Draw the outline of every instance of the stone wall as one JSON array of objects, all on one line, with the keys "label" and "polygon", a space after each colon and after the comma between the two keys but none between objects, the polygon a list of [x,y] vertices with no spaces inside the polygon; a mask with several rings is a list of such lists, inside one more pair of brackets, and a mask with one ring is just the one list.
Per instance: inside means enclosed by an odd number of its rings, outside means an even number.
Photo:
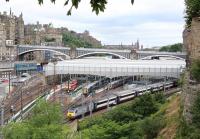
[{"label": "stone wall", "polygon": [[192,107],[198,94],[200,90],[200,84],[196,84],[194,85],[190,83],[189,84],[190,78],[189,72],[185,72],[184,80],[184,84],[182,88],[182,96],[183,112],[183,116],[184,116],[186,121],[189,123],[193,122],[192,121],[192,112],[191,114]]},{"label": "stone wall", "polygon": [[198,18],[194,18],[193,20],[190,28],[186,28],[183,33],[183,39],[184,47],[187,51],[188,55],[188,59],[190,63],[195,59],[199,59],[200,57],[200,17]]},{"label": "stone wall", "polygon": [[[191,65],[191,64],[195,59],[199,59],[200,57],[200,18],[194,18],[193,20],[190,28],[186,28],[183,33],[183,40],[184,48],[186,49],[187,53],[187,63],[188,69],[189,69]],[[194,85],[190,83],[190,75],[189,70],[187,70],[185,74],[182,97],[183,107],[183,115],[188,123],[190,123],[192,119],[191,109],[197,95],[200,91],[200,84],[196,84]]]}]

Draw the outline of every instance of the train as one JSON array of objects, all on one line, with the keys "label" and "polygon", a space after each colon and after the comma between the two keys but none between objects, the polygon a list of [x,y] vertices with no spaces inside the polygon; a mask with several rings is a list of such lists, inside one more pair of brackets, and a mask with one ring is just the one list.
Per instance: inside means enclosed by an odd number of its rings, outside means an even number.
[{"label": "train", "polygon": [[71,120],[74,119],[79,118],[81,115],[89,113],[91,111],[97,111],[104,108],[108,106],[111,106],[119,104],[132,99],[138,96],[145,95],[143,94],[149,93],[153,93],[161,91],[165,89],[166,90],[176,87],[177,87],[177,80],[173,80],[175,81],[171,81],[155,83],[147,85],[140,86],[130,90],[125,90],[117,92],[110,94],[108,94],[102,98],[86,103],[82,105],[72,107],[68,109],[67,114],[67,118]]},{"label": "train", "polygon": [[73,91],[77,88],[78,84],[77,80],[72,80],[69,84],[65,84],[63,90],[68,92]]},{"label": "train", "polygon": [[93,81],[95,82],[90,83],[84,87],[83,88],[83,93],[84,95],[88,95],[92,93],[92,91],[96,90],[95,93],[95,94],[100,93],[106,90],[110,89],[114,89],[118,87],[123,85],[123,84],[127,82],[132,78],[128,77],[125,78],[119,77],[117,78],[112,81],[112,79],[106,78],[104,78],[98,81]]}]

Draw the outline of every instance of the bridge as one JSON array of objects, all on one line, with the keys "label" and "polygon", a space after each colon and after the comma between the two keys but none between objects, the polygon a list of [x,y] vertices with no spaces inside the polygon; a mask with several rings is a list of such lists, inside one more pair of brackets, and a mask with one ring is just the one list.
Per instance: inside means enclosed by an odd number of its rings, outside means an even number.
[{"label": "bridge", "polygon": [[150,56],[154,55],[159,56],[165,55],[166,56],[172,56],[179,57],[185,59],[186,59],[186,53],[182,53],[180,52],[176,53],[170,52],[162,52],[148,51],[144,51],[126,50],[109,49],[105,49],[87,48],[73,48],[58,46],[37,46],[23,45],[19,45],[17,48],[18,57],[24,54],[36,51],[47,51],[52,52],[56,54],[63,55],[65,56],[65,60],[66,59],[72,58],[71,59],[75,58],[88,57],[86,56],[97,55],[106,54],[113,57],[113,59],[125,59],[123,58],[132,59],[141,59]]},{"label": "bridge", "polygon": [[136,76],[140,75],[158,77],[168,77],[179,78],[180,75],[184,69],[186,65],[186,64],[184,60],[141,60],[119,59],[71,59],[73,60],[59,61],[56,63],[50,63],[44,67],[46,77],[47,76],[66,74],[88,75],[90,75],[103,76],[108,77],[131,76]]}]

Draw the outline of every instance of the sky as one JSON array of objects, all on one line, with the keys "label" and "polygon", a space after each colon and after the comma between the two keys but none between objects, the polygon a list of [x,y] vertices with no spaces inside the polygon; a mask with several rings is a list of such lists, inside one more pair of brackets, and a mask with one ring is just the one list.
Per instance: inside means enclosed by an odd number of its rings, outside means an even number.
[{"label": "sky", "polygon": [[70,30],[73,30],[77,32],[83,32],[87,29],[90,33],[90,34],[102,42],[103,45],[110,44],[130,44],[135,43],[138,39],[142,45],[143,44],[145,48],[167,45],[175,43],[182,42],[182,34],[184,27],[184,0],[135,0],[134,5],[131,5],[131,0],[108,0],[105,12],[96,15],[92,10],[89,3],[89,0],[82,0],[80,4],[78,9],[73,9],[71,17],[66,15],[70,5],[68,6],[64,6],[65,0],[57,0],[56,4],[52,4],[49,0],[44,0],[44,4],[40,6],[36,0],[10,0],[10,2],[5,2],[5,0],[0,0],[0,5],[1,13],[6,10],[9,14],[10,7],[15,15],[19,15],[22,11],[25,24],[31,23],[35,23],[38,21],[43,24],[52,23],[54,27],[66,27]]}]

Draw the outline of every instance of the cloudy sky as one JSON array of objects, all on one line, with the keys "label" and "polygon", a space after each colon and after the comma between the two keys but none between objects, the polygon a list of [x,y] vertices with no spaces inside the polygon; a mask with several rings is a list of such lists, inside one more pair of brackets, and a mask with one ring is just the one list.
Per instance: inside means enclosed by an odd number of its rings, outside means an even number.
[{"label": "cloudy sky", "polygon": [[89,30],[91,35],[102,41],[102,44],[130,44],[138,39],[140,40],[140,43],[144,44],[144,47],[160,46],[174,43],[178,42],[182,42],[182,33],[184,26],[184,0],[135,0],[135,4],[132,6],[130,0],[108,0],[108,4],[104,13],[101,13],[97,16],[96,14],[91,12],[91,8],[89,4],[89,0],[82,0],[79,6],[78,10],[74,9],[71,16],[67,16],[66,14],[69,7],[63,6],[64,0],[57,0],[55,5],[49,2],[51,0],[44,0],[44,4],[42,6],[38,5],[37,0],[12,0],[8,3],[4,0],[0,0],[0,6],[1,12],[5,11],[9,12],[10,6],[15,15],[19,15],[22,11],[25,23],[36,23],[37,20],[41,23],[53,23],[54,27],[59,27],[63,26],[67,28],[78,32],[82,32],[85,30]]}]

